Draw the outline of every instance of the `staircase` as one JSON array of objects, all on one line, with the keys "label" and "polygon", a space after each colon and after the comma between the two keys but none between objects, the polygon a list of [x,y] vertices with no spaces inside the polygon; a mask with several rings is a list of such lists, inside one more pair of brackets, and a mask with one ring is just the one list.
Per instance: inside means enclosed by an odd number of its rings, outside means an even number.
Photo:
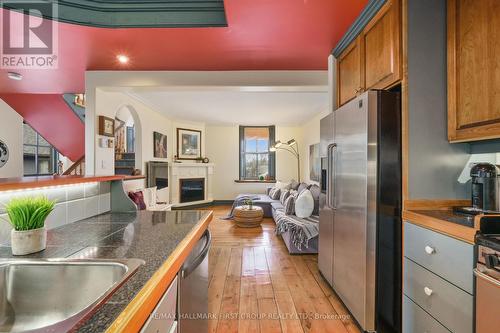
[{"label": "staircase", "polygon": [[72,94],[66,93],[68,94],[63,94],[63,98],[66,103],[68,106],[80,120],[83,123],[85,123],[85,108],[75,103],[75,99],[77,95],[78,94]]},{"label": "staircase", "polygon": [[131,148],[127,146],[127,129],[126,122],[122,120],[115,116],[115,175],[132,175],[135,169],[135,152],[126,151]]},{"label": "staircase", "polygon": [[84,176],[85,174],[85,156],[84,156],[77,161],[70,167],[65,171],[64,171],[62,175],[67,175]]},{"label": "staircase", "polygon": [[118,153],[116,154],[115,163],[115,174],[118,175],[132,175],[135,168],[135,153]]},{"label": "staircase", "polygon": [[85,153],[85,126],[80,117],[71,108],[61,94],[0,94],[0,98],[6,103],[15,111],[22,116],[25,121],[60,153],[68,158],[72,161],[79,161]]}]

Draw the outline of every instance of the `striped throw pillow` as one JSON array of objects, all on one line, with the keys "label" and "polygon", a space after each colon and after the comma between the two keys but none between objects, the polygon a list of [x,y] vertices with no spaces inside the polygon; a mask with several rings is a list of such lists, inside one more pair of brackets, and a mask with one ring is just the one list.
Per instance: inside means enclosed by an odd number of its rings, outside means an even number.
[{"label": "striped throw pillow", "polygon": [[295,212],[295,202],[296,196],[292,194],[290,195],[289,195],[285,201],[284,206],[284,210],[286,215],[293,215]]},{"label": "striped throw pillow", "polygon": [[288,190],[282,190],[280,196],[280,200],[281,204],[285,205],[285,200],[289,197],[290,193],[290,191]]},{"label": "striped throw pillow", "polygon": [[278,200],[280,199],[280,195],[281,191],[280,188],[277,188],[275,187],[270,190],[269,195],[272,200]]}]

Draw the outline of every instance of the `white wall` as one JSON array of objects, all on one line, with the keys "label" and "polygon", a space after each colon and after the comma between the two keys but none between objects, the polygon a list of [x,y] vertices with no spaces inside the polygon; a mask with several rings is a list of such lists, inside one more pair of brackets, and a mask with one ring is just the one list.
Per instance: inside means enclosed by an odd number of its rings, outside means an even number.
[{"label": "white wall", "polygon": [[[98,89],[96,93],[96,120],[99,115],[107,116],[114,119],[117,112],[124,107],[128,108],[134,118],[138,118],[138,122],[134,119],[136,134],[136,158],[137,162],[136,166],[143,172],[145,171],[145,162],[153,159],[153,131],[167,134],[171,133],[171,128],[172,124],[170,120],[151,110],[146,106],[125,94],[117,92],[105,92]],[[95,162],[96,160],[94,175],[110,175],[114,174],[114,159],[115,157],[113,148],[101,148],[98,144],[98,138],[96,138],[95,147]],[[171,154],[171,144],[169,144],[169,154]]]},{"label": "white wall", "polygon": [[85,79],[86,107],[85,140],[86,170],[87,174],[98,174],[105,171],[100,166],[102,162],[96,150],[97,120],[99,113],[97,103],[97,94],[100,89],[119,91],[128,91],[132,89],[167,87],[223,87],[235,89],[263,88],[284,87],[306,91],[311,89],[316,90],[326,86],[328,81],[324,71],[220,71],[216,72],[210,71],[87,71]]},{"label": "white wall", "polygon": [[[204,139],[205,125],[201,123],[188,123],[170,119],[139,101],[122,92],[113,92],[97,89],[95,103],[96,117],[100,115],[114,118],[117,112],[124,107],[128,109],[134,118],[134,122],[136,133],[136,167],[140,169],[144,175],[146,171],[146,162],[151,161],[159,161],[172,162],[172,158],[176,153],[176,131],[177,127],[202,130],[202,153],[205,154],[204,143]],[[114,161],[115,157],[113,148],[101,148],[98,144],[98,135],[95,144],[95,175],[110,175],[114,174]],[[154,154],[153,133],[154,131],[167,135],[167,158],[155,158]],[[168,189],[159,191],[158,195],[161,201],[168,201]]]},{"label": "white wall", "polygon": [[320,142],[320,120],[328,114],[330,110],[325,110],[318,114],[307,122],[301,127],[301,132],[302,140],[300,148],[301,162],[301,176],[303,181],[307,183],[318,183],[309,179],[310,174],[309,169],[310,165],[309,156],[309,146]]},{"label": "white wall", "polygon": [[[233,200],[237,194],[244,193],[264,193],[266,188],[273,184],[265,183],[236,183],[235,180],[239,179],[239,128],[237,125],[233,126],[227,126],[207,125],[205,138],[207,156],[211,162],[215,163],[214,185],[213,194],[215,200]],[[278,151],[276,155],[276,179],[286,181],[297,178],[297,163],[295,157],[286,151]],[[301,144],[301,131],[299,127],[290,127],[276,126],[276,139],[284,141],[294,138]]]},{"label": "white wall", "polygon": [[[137,166],[144,174],[147,161],[164,161],[171,162],[173,157],[176,153],[176,129],[177,127],[201,130],[203,139],[205,128],[204,123],[192,123],[174,120],[168,118],[139,101],[124,93],[105,91],[97,89],[96,94],[96,102],[95,106],[96,114],[96,118],[101,115],[114,118],[118,110],[125,107],[129,109],[133,116],[138,118],[133,120],[136,128],[136,158],[138,162]],[[99,148],[97,138],[95,144],[95,175],[110,175],[114,174],[114,149],[110,148]],[[153,133],[154,131],[167,135],[167,158],[163,159],[154,157]],[[204,141],[202,138],[202,153],[205,154]]]},{"label": "white wall", "polygon": [[[188,124],[163,117],[148,106],[124,94],[117,96],[110,96],[120,91],[124,92],[157,87],[223,87],[231,89],[268,88],[271,92],[274,87],[284,87],[301,91],[316,90],[329,84],[324,71],[237,71],[215,72],[194,72],[170,71],[161,72],[98,71],[94,72],[86,72],[86,157],[88,174],[112,174],[114,154],[106,148],[97,148],[97,115],[113,117],[117,109],[124,104],[133,105],[139,115],[143,115],[151,124],[144,127],[141,133],[137,132],[146,142],[153,130],[165,133],[171,133],[168,139],[168,162],[176,152],[176,127],[198,128],[193,124]],[[206,127],[202,124],[198,124],[200,128],[205,130],[202,141],[202,154],[215,163],[214,199],[233,199],[236,194],[243,192],[262,192],[270,184],[237,184],[233,181],[238,178],[239,168],[238,135],[238,126],[211,125]],[[294,156],[284,151],[278,151],[277,156],[277,179],[288,180],[297,177],[297,164]],[[276,137],[279,141],[294,138],[298,141],[300,149],[304,148],[301,136],[303,131],[298,127],[278,127]],[[143,161],[152,160],[152,144],[143,144]],[[303,154],[303,159],[308,157]]]},{"label": "white wall", "polygon": [[9,160],[0,170],[0,178],[17,177],[23,177],[23,118],[1,99],[0,101],[0,139],[7,144],[9,151]]}]

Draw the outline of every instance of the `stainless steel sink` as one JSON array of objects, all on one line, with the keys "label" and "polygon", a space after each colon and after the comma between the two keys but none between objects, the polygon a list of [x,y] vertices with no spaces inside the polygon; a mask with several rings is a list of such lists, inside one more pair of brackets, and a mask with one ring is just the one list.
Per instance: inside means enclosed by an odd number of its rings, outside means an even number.
[{"label": "stainless steel sink", "polygon": [[138,259],[116,260],[39,260],[7,259],[0,261],[0,332],[65,332],[71,329],[88,314],[99,306],[129,278],[145,262]]}]

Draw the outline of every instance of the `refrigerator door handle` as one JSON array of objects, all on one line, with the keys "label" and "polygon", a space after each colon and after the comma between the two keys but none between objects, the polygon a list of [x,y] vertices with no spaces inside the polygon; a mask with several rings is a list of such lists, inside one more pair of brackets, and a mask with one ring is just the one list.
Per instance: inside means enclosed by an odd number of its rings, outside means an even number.
[{"label": "refrigerator door handle", "polygon": [[327,180],[327,203],[328,207],[334,210],[336,209],[335,202],[335,185],[334,181],[335,177],[334,173],[335,171],[335,156],[337,145],[336,143],[333,143],[328,146],[328,157]]}]

